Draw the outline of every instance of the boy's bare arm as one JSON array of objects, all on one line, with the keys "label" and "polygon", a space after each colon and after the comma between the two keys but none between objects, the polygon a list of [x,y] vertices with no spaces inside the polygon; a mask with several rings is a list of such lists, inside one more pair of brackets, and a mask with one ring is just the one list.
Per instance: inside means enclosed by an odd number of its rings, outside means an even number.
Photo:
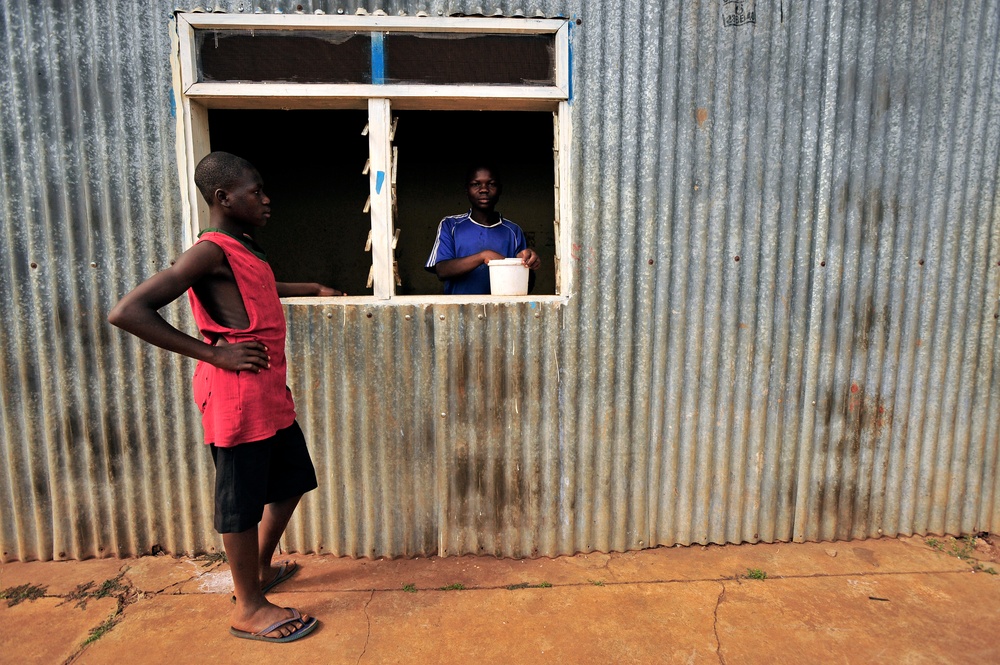
[{"label": "boy's bare arm", "polygon": [[277,289],[279,297],[292,297],[315,296],[341,296],[346,294],[336,289],[317,283],[297,283],[277,282]]},{"label": "boy's bare arm", "polygon": [[478,253],[463,257],[441,261],[435,264],[435,272],[441,280],[449,279],[463,275],[469,272],[491,260],[503,259],[505,257],[498,253],[490,250],[483,250]]},{"label": "boy's bare arm", "polygon": [[[465,274],[486,263],[491,260],[503,259],[505,257],[496,252],[489,250],[484,250],[472,255],[438,262],[435,266],[436,273],[441,280],[457,277]],[[516,258],[521,258],[527,267],[533,271],[540,267],[541,262],[537,254],[530,248],[519,252]]]},{"label": "boy's bare arm", "polygon": [[108,322],[158,347],[209,363],[218,367],[234,371],[246,370],[259,371],[269,366],[267,350],[260,342],[246,342],[213,346],[182,332],[164,320],[157,311],[180,297],[197,282],[219,268],[226,259],[223,251],[211,242],[197,244],[180,256],[174,265],[152,276],[122,298],[109,313]]}]

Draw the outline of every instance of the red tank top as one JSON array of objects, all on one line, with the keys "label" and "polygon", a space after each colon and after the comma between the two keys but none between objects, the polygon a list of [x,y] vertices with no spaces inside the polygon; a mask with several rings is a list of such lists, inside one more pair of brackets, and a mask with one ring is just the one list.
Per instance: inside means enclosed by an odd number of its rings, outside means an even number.
[{"label": "red tank top", "polygon": [[208,344],[222,336],[230,343],[259,341],[268,349],[270,367],[257,373],[250,371],[230,372],[202,361],[197,364],[193,382],[195,402],[201,412],[206,444],[227,447],[269,438],[279,430],[290,426],[295,420],[294,404],[286,382],[285,339],[286,325],[272,270],[264,258],[255,254],[239,240],[223,232],[209,231],[201,235],[198,242],[211,241],[223,250],[234,275],[249,319],[249,328],[239,330],[223,326],[213,320],[195,294],[193,288],[188,291],[194,319]]}]

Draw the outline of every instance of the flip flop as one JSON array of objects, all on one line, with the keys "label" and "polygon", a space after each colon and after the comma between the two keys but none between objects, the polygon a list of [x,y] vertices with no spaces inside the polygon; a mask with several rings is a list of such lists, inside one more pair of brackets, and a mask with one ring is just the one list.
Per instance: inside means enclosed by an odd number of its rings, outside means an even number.
[{"label": "flip flop", "polygon": [[294,641],[306,636],[315,629],[318,624],[318,620],[315,616],[303,623],[303,625],[292,633],[288,635],[280,637],[266,637],[267,634],[281,627],[293,622],[301,620],[301,615],[298,610],[290,608],[284,609],[292,609],[293,616],[287,618],[279,621],[266,628],[256,632],[243,631],[230,627],[230,633],[236,637],[243,639],[279,643],[285,643]]},{"label": "flip flop", "polygon": [[[298,568],[297,563],[293,561],[285,561],[280,564],[276,577],[262,588],[262,593],[266,593],[282,582],[294,575]],[[232,604],[236,602],[236,596],[232,595],[231,600]]]},{"label": "flip flop", "polygon": [[297,564],[293,561],[285,561],[280,564],[278,572],[275,578],[262,588],[262,593],[266,593],[279,584],[294,575],[298,568]]}]

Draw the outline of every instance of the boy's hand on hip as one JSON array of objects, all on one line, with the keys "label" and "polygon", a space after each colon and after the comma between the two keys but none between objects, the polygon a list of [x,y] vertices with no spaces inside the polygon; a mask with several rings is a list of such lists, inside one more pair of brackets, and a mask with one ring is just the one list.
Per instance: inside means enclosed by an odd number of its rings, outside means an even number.
[{"label": "boy's hand on hip", "polygon": [[243,342],[231,344],[221,336],[214,347],[214,356],[210,363],[217,367],[232,371],[253,371],[258,374],[262,369],[269,369],[269,358],[266,347],[262,343],[255,341]]}]

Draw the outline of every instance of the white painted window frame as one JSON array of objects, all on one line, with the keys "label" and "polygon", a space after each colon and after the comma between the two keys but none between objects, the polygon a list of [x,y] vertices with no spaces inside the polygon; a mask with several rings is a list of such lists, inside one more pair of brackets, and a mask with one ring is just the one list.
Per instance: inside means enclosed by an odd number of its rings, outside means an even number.
[{"label": "white painted window frame", "polygon": [[[563,257],[568,257],[571,225],[570,174],[571,121],[570,116],[569,21],[550,19],[433,18],[413,17],[189,13],[177,12],[172,57],[174,94],[177,101],[177,151],[183,209],[186,248],[208,224],[208,207],[193,182],[194,167],[210,150],[208,109],[368,109],[369,121],[370,185],[372,237],[373,295],[338,298],[334,302],[363,304],[378,301],[408,303],[566,300],[572,292],[570,271],[560,267]],[[396,296],[392,244],[393,231],[391,175],[393,171],[390,129],[392,110],[550,110],[554,115],[556,269],[558,296]],[[555,86],[270,83],[197,83],[195,30],[307,30],[507,34],[554,34],[556,51]],[[286,299],[290,302],[324,303],[330,298]]]}]

